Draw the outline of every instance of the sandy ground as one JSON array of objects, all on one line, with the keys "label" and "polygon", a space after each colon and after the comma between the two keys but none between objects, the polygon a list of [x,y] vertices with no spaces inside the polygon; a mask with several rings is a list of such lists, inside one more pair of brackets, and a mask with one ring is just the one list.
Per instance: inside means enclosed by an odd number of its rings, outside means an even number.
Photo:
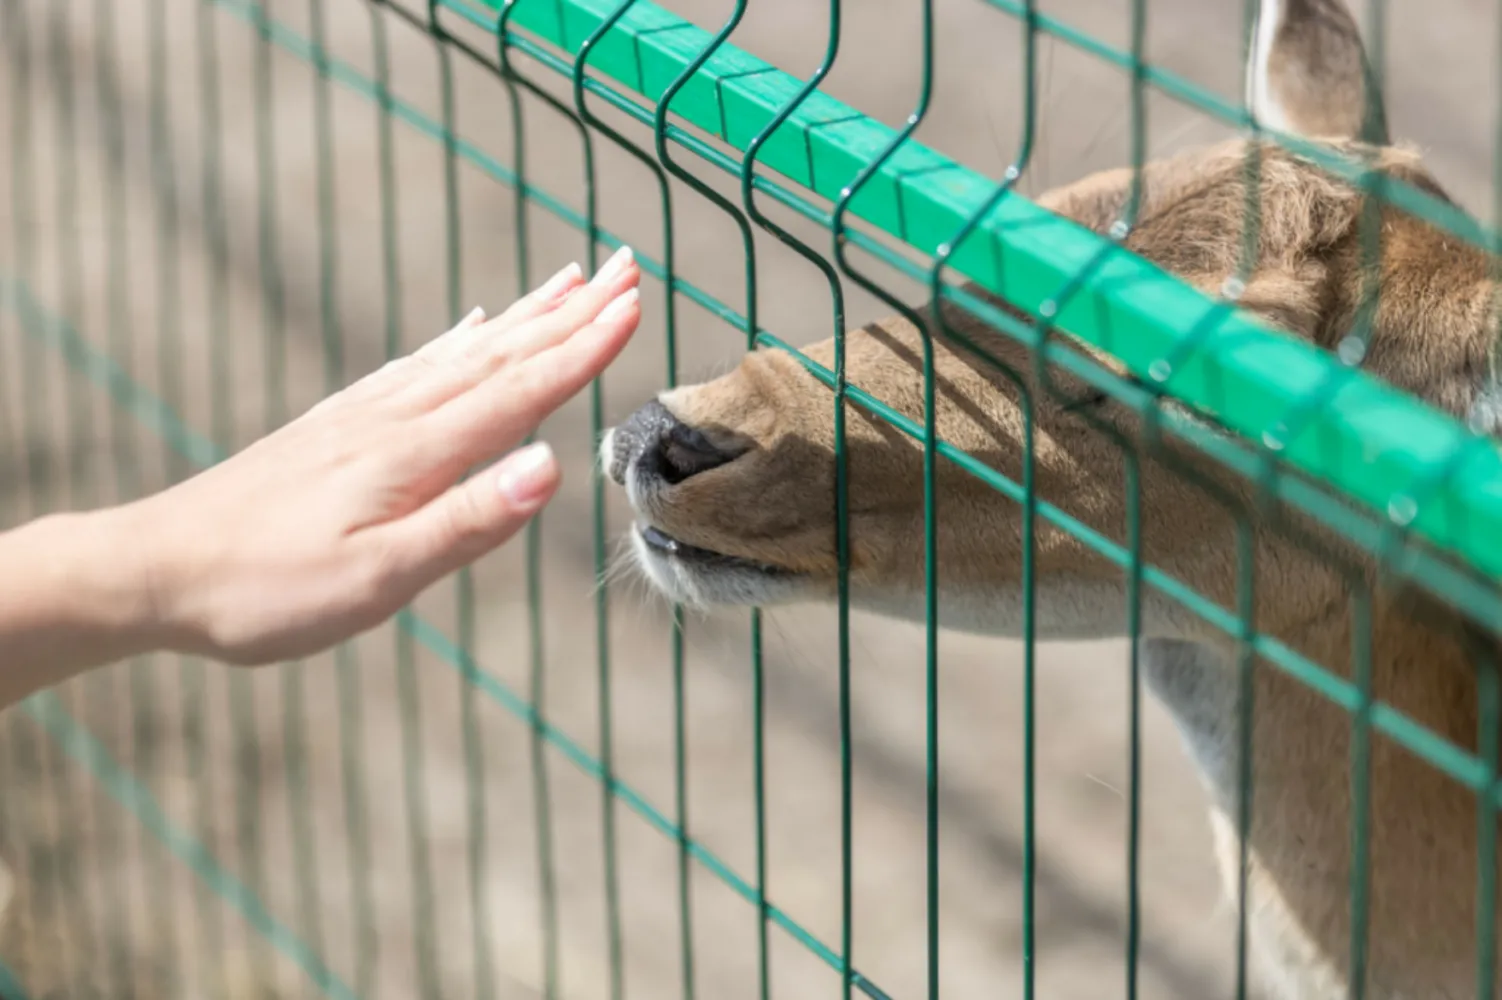
[{"label": "sandy ground", "polygon": [[[469,686],[451,664],[460,621],[452,582],[421,598],[416,641],[388,627],[298,670],[247,673],[166,659],[123,665],[61,690],[50,715],[10,712],[0,733],[0,852],[18,876],[0,953],[36,997],[318,996],[295,942],[321,955],[350,995],[531,998],[545,995],[532,730],[511,710],[528,691],[530,654],[522,544],[515,544],[475,568],[472,651],[488,682]],[[229,244],[227,329],[210,312],[196,2],[163,0],[176,225],[159,228],[151,169],[150,13],[146,0],[3,0],[32,27],[31,290],[203,436],[228,417],[236,446],[380,361],[386,328],[376,114],[365,96],[333,88],[335,323],[322,325],[313,75],[283,51],[273,54],[274,209],[263,212],[257,170],[253,31],[225,9],[215,13],[223,103],[221,180]],[[1126,994],[1128,688],[1122,645],[1047,645],[1037,652],[1037,996],[1093,999]],[[1022,651],[1018,644],[943,635],[939,925],[943,992],[952,997],[1022,997]],[[854,730],[853,955],[860,972],[894,999],[927,994],[922,629],[856,614],[852,628]],[[164,444],[155,411],[44,345],[62,328],[23,330],[9,311],[0,327],[0,507],[6,525],[47,508],[93,504],[156,487],[187,468]],[[768,899],[822,948],[840,947],[839,752],[833,609],[768,612],[763,621]],[[1147,703],[1142,744],[1141,996],[1203,998],[1234,993],[1234,913],[1220,903],[1201,795],[1164,714]],[[1470,210],[1490,213],[1489,172],[1495,29],[1480,0],[1447,0],[1388,13],[1391,117]],[[686,798],[692,837],[748,886],[756,875],[753,690],[747,615],[690,618],[685,633]],[[541,522],[547,717],[586,756],[601,752],[589,482],[589,400],[579,397],[543,427],[566,463],[566,488]],[[995,177],[1017,151],[1024,89],[1015,23],[979,0],[938,2],[936,91],[920,140]],[[673,683],[669,610],[626,577],[607,590],[614,761],[619,778],[664,816],[674,816]],[[544,750],[561,996],[607,997],[610,983],[600,783],[565,752]],[[1130,129],[1124,74],[1060,43],[1039,48],[1041,132],[1026,191],[1126,162]],[[635,998],[685,994],[677,843],[622,803],[615,824],[624,991]],[[403,123],[394,127],[400,339],[408,349],[445,326],[449,245],[441,146]],[[892,124],[906,117],[920,80],[914,0],[846,3],[844,44],[829,91]],[[702,863],[691,864],[691,982],[697,996],[731,1000],[761,993],[756,907]],[[460,306],[500,307],[517,293],[514,195],[479,168],[459,167]],[[1156,63],[1233,99],[1242,12],[1234,0],[1158,0],[1150,5],[1147,52]],[[671,194],[680,274],[743,309],[743,260],[731,221],[675,180]],[[816,271],[771,239],[758,239],[763,325],[797,345],[830,335],[829,295]],[[595,167],[602,224],[654,258],[662,256],[661,200],[645,167],[599,139]],[[754,2],[735,41],[799,75],[818,64],[828,20],[821,3]],[[579,140],[566,120],[531,97],[523,100],[529,176],[571,207],[584,205]],[[603,382],[606,420],[624,416],[667,379],[661,286],[648,282],[643,330]],[[507,93],[487,70],[453,58],[458,131],[500,164],[513,156]],[[431,119],[441,115],[439,61],[427,37],[386,15],[396,93]],[[774,925],[769,935],[770,993],[780,997],[836,996],[840,978],[809,944]],[[677,306],[678,376],[699,379],[734,364],[742,336],[691,303]],[[98,109],[100,10],[115,16],[126,173],[113,190]],[[1154,155],[1225,135],[1199,113],[1154,95],[1147,130]],[[361,73],[372,67],[370,7],[357,0],[326,0],[331,48]],[[539,209],[529,213],[532,280],[585,253],[580,235]],[[1119,45],[1126,42],[1128,5],[1097,0],[1050,0],[1042,9]],[[273,233],[286,308],[279,324],[261,309],[258,233]],[[726,2],[675,0],[671,6],[710,28],[728,13]],[[60,80],[72,80],[77,117],[71,138],[56,127]],[[850,325],[881,315],[880,304],[850,288]],[[279,0],[277,17],[305,33],[308,4]],[[5,77],[0,114],[12,154],[14,77]],[[17,233],[16,205],[0,199],[0,232]],[[326,372],[325,332],[336,333],[343,356]],[[822,248],[828,240],[782,213],[777,217]],[[722,176],[686,156],[688,166],[727,192]],[[14,65],[15,22],[7,22],[5,60]],[[0,157],[7,193],[19,158]],[[220,356],[230,376],[222,389],[210,377]],[[627,522],[611,497],[611,537]],[[4,271],[18,268],[7,238]]]}]

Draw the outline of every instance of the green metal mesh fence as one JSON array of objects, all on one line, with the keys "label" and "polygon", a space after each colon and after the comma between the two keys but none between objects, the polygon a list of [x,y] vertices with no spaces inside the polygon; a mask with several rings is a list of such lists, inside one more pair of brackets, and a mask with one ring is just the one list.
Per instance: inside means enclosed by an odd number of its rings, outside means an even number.
[{"label": "green metal mesh fence", "polygon": [[[552,507],[519,543],[328,658],[250,677],[191,660],[130,662],[28,700],[0,726],[0,844],[16,880],[0,940],[0,996],[627,996],[645,979],[686,995],[772,996],[788,969],[824,968],[792,983],[799,995],[939,996],[948,947],[942,890],[941,641],[936,563],[928,558],[923,662],[921,906],[894,949],[922,970],[899,988],[872,970],[892,956],[857,946],[862,923],[891,920],[869,896],[857,906],[859,632],[850,613],[845,420],[858,411],[923,444],[926,550],[936,549],[938,466],[955,463],[1016,504],[1029,555],[1040,523],[1084,539],[1126,576],[1128,635],[1140,634],[1145,593],[1168,599],[1234,640],[1243,695],[1256,669],[1283,671],[1351,713],[1350,969],[1364,990],[1371,741],[1393,741],[1477,795],[1476,995],[1494,995],[1498,692],[1489,638],[1478,655],[1478,737],[1446,739],[1373,695],[1373,577],[1351,570],[1352,663],[1320,663],[1256,624],[1251,537],[1287,511],[1381,563],[1379,579],[1412,585],[1490,631],[1502,558],[1502,454],[1456,420],[1360,371],[1372,313],[1363,311],[1336,355],[1287,337],[1123,249],[1135,220],[1137,187],[1107,238],[1057,218],[1020,193],[1039,141],[1042,44],[1060,45],[1124,71],[1129,167],[1146,160],[1148,100],[1163,95],[1235,130],[1252,126],[1244,109],[1145,58],[1148,0],[1131,0],[1120,48],[1023,0],[988,0],[1004,82],[1021,104],[1011,164],[993,180],[913,138],[933,113],[941,4],[911,0],[918,96],[897,130],[822,90],[846,47],[840,0],[808,6],[827,41],[814,73],[797,77],[733,45],[749,0],[694,23],[648,0],[431,1],[3,0],[8,229],[0,281],[0,434],[6,522],[136,496],[211,463],[449,320],[533,285],[546,257],[578,254],[590,272],[626,235],[605,222],[616,200],[651,208],[629,239],[658,290],[647,311],[665,352],[629,403],[676,381],[700,331],[751,349],[791,350],[829,390],[835,422],[840,586],[830,667],[836,790],[821,812],[835,863],[817,869],[834,903],[807,919],[809,891],[770,879],[769,683],[761,612],[750,613],[742,698],[717,709],[744,744],[749,800],[717,817],[693,802],[691,621],[675,607],[664,636],[620,624],[609,500],[597,468],[579,505]],[[843,337],[849,293],[942,331],[925,298],[964,308],[1029,348],[1043,392],[1071,377],[1144,418],[1155,434],[1256,484],[1261,507],[1236,514],[1234,606],[1219,605],[1142,557],[1138,454],[1124,442],[1129,516],[1123,545],[1034,489],[1032,439],[1021,479],[1009,479],[845,378],[842,353],[825,369],[764,324],[792,271],[767,272],[772,252],[828,285],[810,329]],[[1015,981],[942,985],[953,995],[1041,992],[1034,572],[1023,562],[1023,639],[1004,739],[1021,753],[999,783],[1017,789],[1018,886],[1005,900],[1019,958]],[[1123,962],[1083,995],[1137,994],[1143,970],[1142,726],[1137,645],[1127,655],[1123,909],[1109,920]],[[1280,135],[1277,141],[1469,244],[1492,249],[1493,233],[1442,199],[1324,149]],[[581,484],[610,411],[598,383],[559,444]],[[654,699],[615,700],[619,653],[665,656]],[[622,779],[623,743],[612,730],[624,716],[656,725],[650,778]],[[692,283],[675,248],[688,226],[714,226],[717,273]],[[577,552],[595,580],[550,588],[548,550]],[[1243,908],[1225,981],[1214,989],[1246,995],[1248,962]],[[1385,4],[1370,5],[1367,48],[1381,78]],[[1117,368],[1059,348],[1059,329],[1111,356]],[[598,911],[561,903],[584,880],[599,894]],[[1255,783],[1243,779],[1234,822],[1250,825]],[[747,912],[754,926],[735,925],[706,884]],[[1205,996],[1204,980],[1168,979],[1164,992]],[[1251,761],[1250,697],[1242,697],[1242,761]],[[632,961],[645,940],[675,972]],[[956,283],[962,278],[1016,307],[1006,312]],[[632,883],[662,843],[672,860]],[[442,253],[413,260],[414,230]],[[935,379],[926,363],[924,413],[934,413]],[[1249,39],[1256,4],[1237,11]]]}]

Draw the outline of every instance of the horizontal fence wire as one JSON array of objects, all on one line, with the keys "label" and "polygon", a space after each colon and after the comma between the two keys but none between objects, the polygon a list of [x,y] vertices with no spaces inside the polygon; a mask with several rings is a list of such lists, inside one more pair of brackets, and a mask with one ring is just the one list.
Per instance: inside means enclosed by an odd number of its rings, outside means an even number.
[{"label": "horizontal fence wire", "polygon": [[0,963],[0,996],[5,996],[9,1000],[28,1000],[28,995],[14,974],[4,963]]},{"label": "horizontal fence wire", "polygon": [[[759,619],[752,615],[757,853],[755,876],[740,875],[689,833],[684,771],[682,615],[674,616],[675,800],[671,816],[617,777],[612,753],[607,587],[595,590],[600,714],[597,754],[550,722],[543,706],[538,534],[526,538],[534,670],[525,695],[474,662],[474,597],[468,576],[458,576],[455,639],[411,608],[398,614],[407,812],[413,844],[425,840],[413,650],[421,646],[460,675],[477,995],[495,995],[495,975],[482,933],[487,815],[482,785],[484,751],[474,698],[502,707],[533,732],[539,866],[547,886],[557,865],[546,814],[550,780],[541,752],[548,747],[601,785],[611,997],[625,996],[613,813],[619,802],[678,845],[684,995],[694,993],[690,860],[759,909],[758,992],[769,995],[767,927],[776,926],[841,976],[846,990],[886,1000],[851,957],[848,555],[843,430],[847,402],[924,445],[927,570],[928,995],[938,996],[938,668],[934,480],[939,459],[955,464],[1022,506],[1029,552],[1037,518],[1080,539],[1130,575],[1131,636],[1139,634],[1143,590],[1164,595],[1237,641],[1244,686],[1254,657],[1275,665],[1352,714],[1358,739],[1351,780],[1357,810],[1366,807],[1369,733],[1380,732],[1501,808],[1495,739],[1473,754],[1373,696],[1370,649],[1356,649],[1350,681],[1253,628],[1250,557],[1239,548],[1237,607],[1223,608],[1143,560],[1134,512],[1126,545],[1111,541],[1033,491],[1031,429],[1023,481],[1011,481],[935,435],[932,363],[925,364],[926,418],[918,422],[844,380],[842,355],[825,369],[758,324],[752,224],[771,231],[823,269],[835,296],[835,335],[844,333],[839,273],[924,321],[844,259],[851,246],[930,286],[934,300],[965,308],[1032,350],[1043,386],[1050,366],[1148,415],[1161,431],[1224,464],[1481,622],[1501,617],[1502,552],[1487,542],[1502,530],[1502,456],[1456,419],[1201,293],[1116,244],[1042,209],[1013,189],[1033,134],[1031,103],[1019,160],[999,184],[911,139],[927,114],[928,86],[903,129],[892,129],[817,89],[839,45],[837,1],[824,68],[804,81],[731,45],[745,0],[715,34],[647,0],[517,0],[490,6],[464,0],[432,0],[423,11],[370,0],[376,63],[371,75],[328,55],[319,0],[308,34],[279,22],[250,0],[202,0],[200,12],[225,12],[262,34],[255,84],[269,94],[271,45],[317,68],[317,136],[330,135],[329,82],[373,100],[383,111],[381,174],[388,217],[396,197],[388,127],[396,121],[437,142],[445,153],[446,309],[454,320],[462,310],[457,164],[464,161],[517,193],[519,285],[530,287],[524,207],[532,204],[587,235],[590,269],[623,240],[598,225],[592,164],[584,213],[523,175],[518,87],[543,97],[578,124],[585,148],[602,135],[657,170],[665,220],[662,259],[638,253],[644,271],[667,286],[670,384],[676,382],[671,304],[681,294],[757,346],[788,352],[830,390],[836,413],[840,524],[840,665],[844,911],[839,946],[827,945],[770,900],[766,882],[762,672]],[[50,694],[27,702],[28,718],[97,780],[143,831],[330,997],[369,996],[364,970],[348,982],[327,965],[311,835],[298,834],[296,920],[280,921],[258,893],[256,824],[247,818],[240,857],[249,885],[166,818],[159,804]],[[180,375],[164,360],[161,396],[144,389],[123,359],[128,347],[102,354],[22,274],[0,275],[0,297],[28,339],[107,392],[116,410],[159,436],[178,475],[222,460],[234,442],[217,414],[214,434],[197,434],[172,397]],[[739,224],[747,260],[747,305],[739,309],[684,280],[674,269],[669,189],[664,169],[714,202]],[[1135,0],[1133,51],[1122,52],[1019,0],[982,0],[1023,22],[1029,47],[1038,33],[1053,36],[1133,75],[1135,169],[1141,171],[1141,94],[1152,87],[1232,125],[1252,125],[1244,112],[1142,58],[1143,0]],[[457,53],[494,70],[511,95],[516,159],[507,165],[458,133],[451,66]],[[1448,204],[1290,136],[1268,137],[1476,246],[1494,250],[1497,235]],[[444,105],[437,119],[391,93],[384,45],[384,17],[400,17],[434,40]],[[338,332],[334,155],[318,151],[320,321],[326,386],[337,388],[345,366]],[[288,785],[305,793],[307,715],[297,665],[282,667]],[[268,345],[284,335],[272,191],[263,187],[259,235]],[[421,994],[438,997],[431,878],[413,853]],[[832,231],[838,267],[776,226],[754,206],[756,194]],[[669,154],[680,150],[740,181],[742,206],[716,194]],[[358,733],[360,710],[352,649],[340,650],[341,726]],[[572,105],[545,94],[510,62],[514,51],[573,85]],[[354,913],[371,904],[360,821],[351,828],[350,883]],[[547,995],[558,993],[557,917],[550,887],[542,892]],[[387,230],[387,356],[399,349],[395,238]],[[1133,642],[1131,875],[1136,878],[1139,722]],[[1365,917],[1366,821],[1354,823],[1353,911]],[[597,571],[605,569],[604,483],[595,469],[592,540]],[[1026,324],[941,279],[960,275],[1030,315]],[[1119,373],[1055,346],[1058,328],[1120,362]],[[269,425],[286,419],[285,373],[268,363]],[[641,145],[591,113],[592,99],[642,125]],[[1136,992],[1137,886],[1132,882],[1127,994]],[[489,31],[492,51],[474,49],[445,19]],[[379,944],[356,927],[351,947],[361,971]],[[1364,969],[1364,920],[1352,920],[1352,966]],[[1027,931],[1031,936],[1031,770],[1029,766]],[[1365,593],[1355,597],[1358,637],[1371,634]],[[926,83],[931,83],[932,5],[925,1]],[[364,813],[359,781],[344,788],[351,816]],[[1478,941],[1490,955],[1491,904],[1485,901]],[[603,429],[599,383],[591,391],[591,430]],[[258,121],[258,154],[270,157],[271,121]],[[0,996],[19,995],[19,983],[0,965]],[[293,794],[293,827],[306,828],[308,804]],[[1134,456],[1128,455],[1130,503],[1139,503]],[[1027,622],[1033,619],[1031,569],[1024,563]],[[359,766],[355,737],[343,745],[346,768]],[[133,675],[135,697],[153,698],[144,674]],[[1030,623],[1026,648],[1030,705],[1034,642]],[[1499,726],[1491,692],[1482,730]],[[165,80],[154,78],[155,108],[165,107]],[[847,227],[854,217],[891,240]],[[1188,408],[1190,416],[1159,408],[1165,399]],[[155,180],[171,190],[163,159]],[[167,274],[161,297],[179,296]],[[158,219],[165,240],[178,222]],[[1240,803],[1243,832],[1252,805]],[[170,141],[154,129],[157,152]]]}]

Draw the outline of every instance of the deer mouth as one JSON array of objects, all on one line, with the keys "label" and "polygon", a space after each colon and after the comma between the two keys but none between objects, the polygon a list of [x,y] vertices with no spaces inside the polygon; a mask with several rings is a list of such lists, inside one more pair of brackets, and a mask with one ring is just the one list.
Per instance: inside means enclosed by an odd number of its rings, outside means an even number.
[{"label": "deer mouth", "polygon": [[637,524],[636,531],[643,545],[652,553],[667,560],[709,570],[715,569],[749,571],[768,576],[792,576],[792,571],[775,565],[715,551],[684,542],[649,524]]}]

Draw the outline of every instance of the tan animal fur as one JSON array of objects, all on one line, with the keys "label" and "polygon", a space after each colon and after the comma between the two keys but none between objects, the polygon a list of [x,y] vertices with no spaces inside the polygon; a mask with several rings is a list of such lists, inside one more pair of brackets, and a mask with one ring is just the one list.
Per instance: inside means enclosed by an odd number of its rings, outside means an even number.
[{"label": "tan animal fur", "polygon": [[[830,601],[836,588],[831,394],[785,353],[762,350],[721,378],[664,393],[602,442],[602,459],[639,516],[631,538],[639,565],[665,594],[694,605]],[[1255,669],[1254,809],[1249,848],[1249,931],[1262,987],[1275,998],[1323,999],[1347,996],[1352,819],[1350,714],[1268,664]],[[1375,695],[1465,748],[1477,746],[1476,643],[1494,643],[1431,599],[1380,580],[1360,554],[1290,514],[1301,541],[1259,523],[1255,546],[1256,625],[1313,660],[1350,675],[1354,580],[1372,588]],[[1478,818],[1473,794],[1377,733],[1372,746],[1368,997],[1380,1000],[1473,996],[1475,992]],[[1490,258],[1404,213],[1384,209],[1380,303],[1365,369],[1459,417],[1483,391],[1494,318]],[[1259,257],[1240,304],[1293,334],[1333,349],[1350,327],[1361,290],[1358,192],[1270,144],[1263,148]],[[1264,0],[1247,86],[1254,111],[1265,122],[1353,152],[1365,109],[1364,56],[1355,26],[1338,0]],[[1210,792],[1212,823],[1227,892],[1236,888],[1237,678],[1230,639],[1148,589],[1140,650],[1149,689],[1168,706]],[[915,441],[852,406],[848,412],[852,600],[858,607],[923,620],[922,451]],[[1241,254],[1245,141],[1237,140],[1147,164],[1140,216],[1126,246],[1212,295],[1220,292]],[[942,459],[938,469],[940,620],[944,627],[1009,636],[1021,634],[1021,508]],[[1035,385],[1036,484],[1042,496],[1118,542],[1126,532],[1126,472],[1121,451],[1087,419],[1105,420],[1130,440],[1141,433],[1136,415],[1099,399],[1072,410]],[[1146,560],[1226,607],[1236,607],[1235,520],[1209,493],[1154,459],[1142,467],[1142,532]],[[949,340],[935,336],[938,435],[1017,480],[1023,460],[1023,419],[1014,385]],[[1124,575],[1077,540],[1039,520],[1036,542],[1037,622],[1040,638],[1108,638],[1126,634]],[[903,319],[889,317],[847,334],[849,380],[921,422],[921,335]],[[1098,173],[1044,195],[1042,205],[1102,234],[1115,222],[1131,172]],[[1169,438],[1162,451],[1225,497],[1250,502],[1250,485]],[[1026,350],[955,309],[953,325],[1021,372],[1033,371]],[[1443,197],[1414,152],[1384,145],[1371,151],[1384,171]],[[828,340],[806,352],[828,366],[835,348]],[[1328,555],[1353,560],[1354,577],[1333,570]],[[1058,376],[1071,394],[1089,396],[1080,384]]]}]

